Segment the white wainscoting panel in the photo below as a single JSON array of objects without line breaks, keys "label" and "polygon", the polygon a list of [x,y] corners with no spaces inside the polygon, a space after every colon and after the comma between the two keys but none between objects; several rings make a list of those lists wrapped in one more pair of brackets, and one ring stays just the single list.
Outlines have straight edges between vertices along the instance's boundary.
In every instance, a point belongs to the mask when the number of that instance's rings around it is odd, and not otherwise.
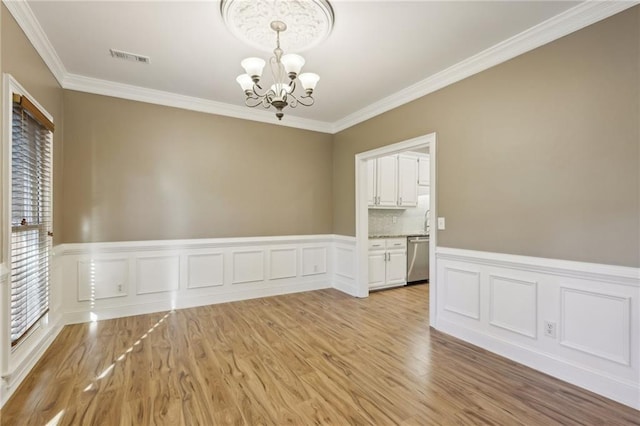
[{"label": "white wainscoting panel", "polygon": [[233,269],[233,276],[232,283],[235,284],[262,281],[264,280],[264,250],[260,249],[255,250],[235,251],[232,253]]},{"label": "white wainscoting panel", "polygon": [[190,289],[212,287],[224,285],[224,256],[222,252],[217,253],[195,254],[190,254],[186,255],[187,261],[187,288]]},{"label": "white wainscoting panel", "polygon": [[334,287],[352,296],[359,296],[360,290],[356,281],[356,241],[355,237],[336,236],[333,247],[333,283]]},{"label": "white wainscoting panel", "polygon": [[[438,247],[436,253],[436,287],[437,329],[541,371],[640,410],[640,268],[634,268]],[[556,324],[555,336],[546,335],[543,331],[545,322]],[[477,318],[474,322],[465,316]]]},{"label": "white wainscoting panel", "polygon": [[561,333],[560,344],[589,354],[607,359],[628,366],[630,362],[630,343],[631,335],[630,312],[630,297],[619,296],[582,290],[573,288],[561,287]]},{"label": "white wainscoting panel", "polygon": [[444,310],[476,319],[480,319],[480,272],[456,268],[446,267],[444,277],[445,297]]},{"label": "white wainscoting panel", "polygon": [[490,324],[528,337],[537,338],[537,283],[534,281],[526,281],[498,275],[489,275],[490,287]]},{"label": "white wainscoting panel", "polygon": [[[333,250],[335,241],[348,247],[353,238],[330,235],[312,236],[291,236],[181,240],[72,244],[57,246],[54,262],[60,272],[60,300],[65,323],[74,323],[148,313],[260,297],[333,287]],[[304,264],[311,275],[302,275]],[[348,292],[342,284],[335,287]]]},{"label": "white wainscoting panel", "polygon": [[163,256],[141,256],[136,258],[136,286],[138,295],[163,292],[168,292],[178,290],[179,286],[180,264],[178,255]]},{"label": "white wainscoting panel", "polygon": [[353,248],[349,247],[340,246],[336,246],[335,251],[335,274],[348,279],[354,279],[354,274],[355,254]]},{"label": "white wainscoting panel", "polygon": [[85,260],[77,262],[78,268],[78,301],[93,301],[107,298],[127,296],[129,281],[129,263],[128,258],[117,258],[115,259]]},{"label": "white wainscoting panel", "polygon": [[297,276],[297,247],[291,247],[289,248],[273,248],[269,250],[269,279],[271,280],[287,278],[292,278]]},{"label": "white wainscoting panel", "polygon": [[327,247],[302,247],[302,275],[305,276],[323,274],[327,272]]}]

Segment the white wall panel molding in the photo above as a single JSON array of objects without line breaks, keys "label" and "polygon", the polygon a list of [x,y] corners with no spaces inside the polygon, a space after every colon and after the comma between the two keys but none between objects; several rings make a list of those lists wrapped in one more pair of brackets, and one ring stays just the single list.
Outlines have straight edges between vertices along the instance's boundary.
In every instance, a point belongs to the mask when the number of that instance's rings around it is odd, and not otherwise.
[{"label": "white wall panel molding", "polygon": [[356,237],[334,236],[334,240],[331,263],[333,266],[333,287],[343,292],[355,297],[359,297],[359,287],[356,280]]},{"label": "white wall panel molding", "polygon": [[347,247],[339,245],[336,245],[335,250],[335,258],[334,263],[335,269],[334,274],[349,279],[355,279],[353,267],[355,260],[354,255],[354,251],[352,247]]},{"label": "white wall panel molding", "polygon": [[[436,310],[438,316],[436,328],[541,371],[640,410],[640,268],[634,268],[437,247]],[[474,288],[479,288],[479,320],[472,320],[462,315],[473,316]],[[546,333],[545,324],[551,324],[552,333]],[[476,276],[479,284],[473,283]]]},{"label": "white wall panel molding", "polygon": [[327,272],[327,247],[325,246],[302,247],[302,276],[306,276],[324,274]]},{"label": "white wall panel molding", "polygon": [[93,259],[81,260],[77,262],[78,280],[78,301],[92,301],[115,297],[122,297],[127,295],[129,286],[129,258],[110,258],[97,260]]},{"label": "white wall panel molding", "polygon": [[185,269],[187,276],[185,280],[187,289],[191,289],[220,286],[224,284],[224,254],[221,252],[216,252],[212,253],[192,254],[185,255]]},{"label": "white wall panel molding", "polygon": [[[183,307],[194,306],[322,288],[335,287],[349,294],[354,281],[346,278],[334,284],[334,244],[352,251],[355,246],[355,238],[327,235],[241,238],[148,241],[76,244],[56,246],[54,250],[54,264],[60,271],[61,309],[65,314],[65,321],[79,322],[128,315],[133,315]],[[343,274],[353,276],[353,265],[348,265],[349,256],[341,258]]]},{"label": "white wall panel molding", "polygon": [[589,354],[629,366],[630,362],[631,327],[630,306],[631,298],[627,296],[621,296],[567,287],[561,287],[561,323],[560,344]]},{"label": "white wall panel molding", "polygon": [[180,267],[178,255],[166,256],[143,255],[136,257],[135,263],[136,277],[136,295],[176,291],[179,287]]},{"label": "white wall panel molding", "polygon": [[250,250],[245,250],[233,251],[231,255],[232,259],[232,284],[237,284],[261,281],[265,280],[264,266],[264,250],[259,250],[254,249]]},{"label": "white wall panel molding", "polygon": [[450,267],[444,267],[444,310],[478,320],[480,319],[480,273],[476,271]]},{"label": "white wall panel molding", "polygon": [[527,281],[494,274],[489,274],[490,290],[490,302],[489,306],[490,314],[489,324],[532,338],[537,338],[537,293],[537,282],[533,281]]},{"label": "white wall panel molding", "polygon": [[270,280],[288,278],[295,278],[298,274],[298,263],[297,248],[295,247],[283,247],[273,248],[269,250],[269,271],[268,276]]}]

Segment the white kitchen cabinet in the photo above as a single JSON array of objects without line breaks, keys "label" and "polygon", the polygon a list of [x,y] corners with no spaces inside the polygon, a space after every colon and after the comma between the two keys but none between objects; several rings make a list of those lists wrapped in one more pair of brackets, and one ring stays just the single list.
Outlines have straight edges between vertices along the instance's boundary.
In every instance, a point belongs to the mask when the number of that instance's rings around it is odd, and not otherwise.
[{"label": "white kitchen cabinet", "polygon": [[376,174],[377,160],[373,159],[367,161],[367,201],[369,206],[373,206],[377,203],[376,180]]},{"label": "white kitchen cabinet", "polygon": [[367,161],[367,197],[369,208],[402,208],[413,207],[417,206],[418,196],[417,186],[418,174],[418,164],[415,156],[412,157],[403,155],[393,155]]},{"label": "white kitchen cabinet", "polygon": [[430,159],[429,155],[424,155],[420,155],[418,159],[418,185],[423,186],[430,186]]},{"label": "white kitchen cabinet", "polygon": [[377,206],[380,207],[397,207],[398,205],[397,197],[398,177],[398,158],[397,154],[392,156],[377,158],[376,177],[377,197],[378,195]]},{"label": "white kitchen cabinet", "polygon": [[382,250],[384,251],[372,252],[369,253],[368,267],[369,279],[369,287],[372,288],[383,287],[386,282],[386,251]]},{"label": "white kitchen cabinet", "polygon": [[369,277],[369,289],[375,289],[405,285],[406,283],[406,238],[369,239],[369,259],[368,263]]},{"label": "white kitchen cabinet", "polygon": [[416,207],[418,203],[418,191],[417,187],[418,183],[418,159],[414,156],[398,155],[398,200],[397,205],[401,207]]}]

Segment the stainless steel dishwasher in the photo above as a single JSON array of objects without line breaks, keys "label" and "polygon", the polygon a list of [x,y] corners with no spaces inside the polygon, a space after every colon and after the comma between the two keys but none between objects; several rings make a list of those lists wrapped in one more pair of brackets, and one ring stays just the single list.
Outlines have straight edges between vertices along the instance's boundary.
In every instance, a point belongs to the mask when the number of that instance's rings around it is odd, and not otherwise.
[{"label": "stainless steel dishwasher", "polygon": [[429,236],[412,236],[408,237],[407,252],[407,282],[412,283],[424,281],[428,281],[429,277]]}]

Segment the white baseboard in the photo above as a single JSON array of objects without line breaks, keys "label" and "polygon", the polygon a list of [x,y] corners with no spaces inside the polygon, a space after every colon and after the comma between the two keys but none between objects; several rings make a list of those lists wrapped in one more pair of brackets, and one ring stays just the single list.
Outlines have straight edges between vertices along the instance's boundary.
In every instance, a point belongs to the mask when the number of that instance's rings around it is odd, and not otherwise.
[{"label": "white baseboard", "polygon": [[553,354],[538,352],[502,339],[497,337],[466,328],[448,320],[440,319],[438,325],[438,330],[482,348],[566,382],[570,383],[634,408],[640,410],[640,389],[636,383],[616,378],[557,357]]},{"label": "white baseboard", "polygon": [[173,300],[166,300],[116,307],[101,308],[90,311],[83,310],[66,312],[64,316],[65,324],[72,324],[88,322],[98,319],[103,320],[161,312],[177,309],[183,309],[258,298],[331,288],[331,284],[324,280],[309,282],[302,284],[290,284],[259,289],[247,289],[231,291],[198,297],[183,297]]},{"label": "white baseboard", "polygon": [[[436,291],[437,329],[520,363],[639,410],[640,404],[640,269],[634,268],[438,247]],[[553,330],[546,334],[549,323]]]},{"label": "white baseboard", "polygon": [[47,350],[59,334],[65,325],[60,318],[56,323],[48,327],[46,331],[39,337],[38,341],[28,348],[28,352],[23,355],[22,360],[10,371],[2,375],[2,382],[0,392],[0,408],[4,405]]},{"label": "white baseboard", "polygon": [[359,290],[355,283],[353,279],[346,279],[342,277],[338,276],[334,276],[333,283],[333,288],[342,291],[342,292],[354,297],[359,297]]}]

